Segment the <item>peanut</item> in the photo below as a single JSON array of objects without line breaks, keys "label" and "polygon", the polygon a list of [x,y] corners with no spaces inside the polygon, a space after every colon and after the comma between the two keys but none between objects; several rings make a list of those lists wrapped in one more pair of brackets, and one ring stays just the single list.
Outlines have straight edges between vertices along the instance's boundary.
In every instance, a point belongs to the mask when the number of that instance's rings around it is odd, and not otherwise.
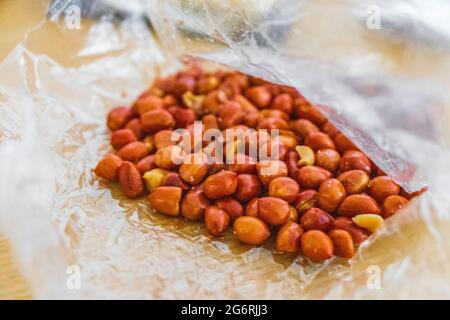
[{"label": "peanut", "polygon": [[301,227],[296,223],[291,221],[289,221],[282,226],[278,232],[276,240],[276,247],[277,251],[294,253],[300,250],[300,241],[303,231]]},{"label": "peanut", "polygon": [[174,186],[160,186],[151,192],[149,196],[149,200],[152,208],[158,213],[173,216],[179,215],[180,211],[180,202],[182,195],[182,189],[178,187]]},{"label": "peanut", "polygon": [[332,257],[334,249],[333,243],[327,234],[319,230],[309,230],[301,235],[301,248],[304,255],[306,257],[313,262],[321,262],[328,259]]},{"label": "peanut", "polygon": [[269,238],[270,234],[269,230],[266,224],[260,219],[256,217],[250,216],[243,216],[236,219],[233,225],[233,232],[237,239],[242,242],[251,245],[259,245]]}]

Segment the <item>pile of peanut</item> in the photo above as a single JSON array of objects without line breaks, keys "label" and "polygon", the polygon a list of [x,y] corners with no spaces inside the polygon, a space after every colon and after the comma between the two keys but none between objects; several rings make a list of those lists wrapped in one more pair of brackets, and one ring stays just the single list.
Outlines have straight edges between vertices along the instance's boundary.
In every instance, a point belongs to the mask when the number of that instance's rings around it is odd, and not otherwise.
[{"label": "pile of peanut", "polygon": [[[189,220],[203,220],[208,234],[220,236],[227,232],[229,225],[238,240],[249,245],[260,245],[275,233],[277,251],[302,254],[313,262],[323,261],[333,256],[348,258],[354,256],[355,248],[382,224],[383,220],[392,215],[407,204],[412,195],[408,194],[386,175],[363,153],[296,90],[290,87],[274,84],[238,72],[223,70],[207,72],[194,63],[176,74],[157,79],[130,107],[124,106],[115,108],[108,114],[107,125],[111,132],[111,143],[116,152],[106,155],[94,169],[97,175],[110,181],[118,180],[124,194],[130,198],[137,198],[149,192],[148,199],[154,212],[171,216],[182,216]],[[201,121],[203,132],[210,129],[273,130],[278,129],[279,139],[275,147],[278,152],[276,159],[262,159],[234,150],[235,163],[198,161],[178,164],[173,158],[174,150],[181,147],[173,139],[173,130],[183,127],[192,133],[195,121]],[[183,158],[194,158],[207,144],[203,141],[192,143],[198,150],[191,153],[181,153]]]}]

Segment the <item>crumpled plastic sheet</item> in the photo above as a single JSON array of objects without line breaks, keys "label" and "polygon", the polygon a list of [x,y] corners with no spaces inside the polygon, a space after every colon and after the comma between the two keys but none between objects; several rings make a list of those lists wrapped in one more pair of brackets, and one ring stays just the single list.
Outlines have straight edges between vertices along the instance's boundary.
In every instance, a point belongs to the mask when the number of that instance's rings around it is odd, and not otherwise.
[{"label": "crumpled plastic sheet", "polygon": [[[448,80],[448,61],[444,54],[427,52],[417,40],[403,45],[403,57],[407,63],[425,58],[432,70],[406,65],[403,71],[384,51],[393,34],[384,35],[370,46],[365,42],[367,35],[356,29],[360,20],[341,20],[342,16],[354,12],[347,7],[353,1],[342,1],[334,5],[312,4],[307,1],[262,1],[259,6],[238,6],[239,1],[221,1],[219,11],[215,1],[149,1],[150,16],[164,45],[164,51],[160,51],[154,42],[141,43],[77,68],[64,68],[47,57],[35,55],[23,45],[17,47],[0,66],[0,230],[11,240],[16,256],[36,298],[141,298],[198,299],[202,298],[249,299],[349,298],[358,299],[383,298],[450,298],[450,198],[448,194],[450,177],[448,143],[449,105],[443,93]],[[385,170],[407,189],[414,190],[426,184],[430,190],[411,201],[409,206],[391,218],[359,248],[357,253],[350,261],[334,258],[322,264],[311,264],[300,256],[277,253],[271,240],[262,247],[254,248],[238,243],[229,231],[223,238],[209,237],[201,223],[195,223],[152,213],[145,196],[137,201],[126,199],[117,186],[99,179],[91,171],[99,159],[110,149],[105,117],[108,110],[117,105],[130,103],[150,82],[160,68],[167,72],[176,67],[169,53],[188,53],[225,64],[249,73],[298,87],[307,98],[322,105],[328,116]],[[184,13],[190,18],[202,7],[208,19],[195,20],[197,28],[187,25],[179,15],[180,2]],[[74,264],[81,269],[81,287],[74,291],[69,284]],[[275,30],[277,45],[269,47],[263,28]],[[192,42],[197,43],[208,42],[207,50],[194,52]],[[429,61],[430,56],[440,60],[438,68]],[[106,47],[91,39],[103,54]],[[87,54],[94,54],[94,47],[88,45]],[[323,22],[311,25],[320,16]],[[102,29],[101,23],[94,28]]]}]

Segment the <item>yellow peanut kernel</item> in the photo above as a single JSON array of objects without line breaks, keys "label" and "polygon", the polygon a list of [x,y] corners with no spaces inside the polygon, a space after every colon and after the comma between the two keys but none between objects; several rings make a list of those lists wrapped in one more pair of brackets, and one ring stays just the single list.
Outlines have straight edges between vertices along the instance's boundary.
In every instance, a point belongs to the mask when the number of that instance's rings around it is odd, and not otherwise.
[{"label": "yellow peanut kernel", "polygon": [[371,232],[375,232],[382,224],[384,220],[383,219],[380,215],[372,214],[361,214],[352,218],[353,222],[357,225],[370,231]]},{"label": "yellow peanut kernel", "polygon": [[295,147],[295,149],[300,158],[298,162],[298,166],[314,165],[315,161],[315,156],[314,152],[310,147],[303,145],[299,145]]},{"label": "yellow peanut kernel", "polygon": [[157,168],[146,172],[143,176],[143,178],[145,182],[147,188],[150,192],[154,190],[158,187],[162,185],[163,182],[165,177],[170,171],[159,168]]}]

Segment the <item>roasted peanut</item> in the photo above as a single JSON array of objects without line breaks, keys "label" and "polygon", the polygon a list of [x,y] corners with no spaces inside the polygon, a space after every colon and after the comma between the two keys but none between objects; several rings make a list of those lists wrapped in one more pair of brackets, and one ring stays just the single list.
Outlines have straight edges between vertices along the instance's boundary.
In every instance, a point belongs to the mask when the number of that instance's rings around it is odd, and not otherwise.
[{"label": "roasted peanut", "polygon": [[230,222],[230,218],[228,214],[225,210],[221,209],[216,206],[207,206],[204,213],[205,225],[207,230],[211,235],[218,236],[223,235],[227,228]]},{"label": "roasted peanut", "polygon": [[297,163],[298,166],[310,166],[314,165],[315,161],[315,155],[313,149],[305,145],[300,145],[295,147],[295,151],[297,152],[299,159]]},{"label": "roasted peanut", "polygon": [[202,122],[205,126],[205,130],[214,129],[219,129],[219,125],[217,117],[213,114],[208,114],[204,116],[203,115]]},{"label": "roasted peanut", "polygon": [[333,224],[332,229],[335,230],[341,229],[347,231],[352,237],[354,244],[359,244],[368,238],[369,232],[365,229],[362,228],[358,226],[353,222],[351,218],[345,217],[336,217],[334,220]]},{"label": "roasted peanut", "polygon": [[155,160],[154,158],[155,163],[158,167],[163,169],[172,170],[178,167],[178,165],[182,162],[183,156],[183,149],[175,145],[170,146],[164,147],[158,150],[155,154]]},{"label": "roasted peanut", "polygon": [[139,140],[143,138],[144,134],[144,131],[143,133],[141,122],[139,118],[136,118],[131,120],[126,124],[125,129],[128,129],[132,131],[135,137]]},{"label": "roasted peanut", "polygon": [[142,128],[151,134],[155,133],[161,130],[168,129],[172,129],[175,125],[175,121],[171,114],[167,111],[162,109],[155,109],[157,110],[152,110],[144,113],[141,117]]},{"label": "roasted peanut", "polygon": [[320,132],[312,132],[305,138],[304,143],[307,147],[308,146],[315,151],[322,149],[336,149],[335,145],[333,141],[329,136],[324,133]]},{"label": "roasted peanut", "polygon": [[332,149],[319,149],[315,154],[315,165],[316,165],[325,169],[331,172],[336,172],[339,167],[340,160],[341,158],[339,154],[336,150]]},{"label": "roasted peanut", "polygon": [[136,109],[140,116],[149,111],[159,109],[163,109],[164,107],[164,103],[163,99],[157,96],[153,95],[148,95],[150,96],[147,96],[137,100],[132,108]]},{"label": "roasted peanut", "polygon": [[201,94],[205,94],[217,88],[219,84],[219,80],[217,77],[213,76],[207,76],[209,77],[204,77],[200,79],[197,83],[197,92]]},{"label": "roasted peanut", "polygon": [[250,216],[257,217],[258,215],[258,202],[259,198],[252,198],[248,203],[245,210],[245,215]]},{"label": "roasted peanut", "polygon": [[[321,130],[326,134],[332,138],[334,138],[339,132],[339,131],[329,120],[322,125]],[[338,146],[336,145],[336,146],[338,149],[339,150]],[[335,143],[336,144],[336,140]]]},{"label": "roasted peanut", "polygon": [[354,143],[341,133],[337,133],[334,137],[334,140],[337,150],[342,153],[351,150],[359,150]]},{"label": "roasted peanut", "polygon": [[259,108],[265,108],[269,106],[272,98],[271,94],[267,88],[263,86],[256,86],[249,88],[246,92],[246,97],[255,105]]},{"label": "roasted peanut", "polygon": [[110,130],[113,131],[123,128],[129,120],[133,117],[131,109],[128,107],[118,107],[113,109],[108,113],[107,120],[107,125]]},{"label": "roasted peanut", "polygon": [[316,206],[318,201],[318,193],[317,191],[312,189],[308,189],[301,192],[300,193],[296,200],[295,199],[294,205],[297,211],[301,214]]},{"label": "roasted peanut", "polygon": [[190,155],[190,162],[183,162],[180,167],[179,170],[180,177],[186,182],[192,185],[196,185],[203,181],[203,180],[207,174],[208,170],[208,165],[199,157],[194,156],[196,155]]},{"label": "roasted peanut", "polygon": [[277,118],[287,122],[288,120],[289,122],[289,115],[284,112],[280,110],[272,109],[264,109],[259,112],[259,115],[263,118]]},{"label": "roasted peanut", "polygon": [[333,221],[333,217],[326,212],[318,208],[311,208],[302,215],[301,220],[301,224],[304,230],[320,230],[326,233],[332,227]]},{"label": "roasted peanut", "polygon": [[208,198],[213,200],[229,196],[235,193],[237,189],[238,182],[237,175],[235,172],[224,170],[221,171],[208,177],[207,177],[203,184],[205,194]]},{"label": "roasted peanut", "polygon": [[288,171],[288,176],[292,178],[293,179],[297,179],[298,170],[299,170],[297,162],[298,162],[299,158],[298,154],[294,151],[289,151],[285,157],[285,161]]},{"label": "roasted peanut", "polygon": [[139,172],[143,175],[148,171],[152,170],[152,169],[156,168],[156,165],[154,161],[154,155],[150,155],[148,156],[147,156],[137,162],[136,166]]},{"label": "roasted peanut", "polygon": [[160,168],[156,168],[151,170],[144,173],[143,178],[145,182],[147,189],[151,192],[157,188],[163,185],[165,177],[171,172]]},{"label": "roasted peanut", "polygon": [[198,189],[196,190],[192,190],[187,193],[183,198],[181,202],[181,214],[186,218],[190,220],[198,220],[202,218],[204,214],[205,208],[211,205],[210,201],[205,197],[202,189]]},{"label": "roasted peanut", "polygon": [[331,173],[323,168],[316,166],[304,166],[298,170],[297,181],[301,187],[311,189],[317,189],[323,181],[327,180],[331,177]]},{"label": "roasted peanut", "polygon": [[256,168],[258,176],[261,181],[263,185],[267,186],[270,182],[272,180],[278,177],[287,177],[288,173],[286,164],[282,161],[276,160],[262,160],[257,163]]},{"label": "roasted peanut", "polygon": [[189,75],[182,75],[176,79],[173,90],[173,94],[180,97],[181,96],[185,93],[194,91],[196,83],[195,78]]},{"label": "roasted peanut", "polygon": [[241,174],[237,176],[238,183],[237,188],[235,196],[237,200],[245,202],[251,199],[260,195],[262,191],[262,186],[257,176],[249,174]]},{"label": "roasted peanut", "polygon": [[323,181],[320,186],[318,192],[318,203],[319,207],[325,211],[330,212],[330,213],[335,211],[343,200],[344,200],[346,196],[346,192],[344,187],[340,181],[336,179],[328,179]]},{"label": "roasted peanut", "polygon": [[311,121],[315,124],[319,126],[326,122],[327,120],[325,116],[315,107],[309,104],[300,104],[296,103],[294,108],[294,112],[295,112],[298,118],[303,118]]},{"label": "roasted peanut", "polygon": [[262,219],[265,222],[271,225],[281,225],[287,222],[289,218],[290,211],[290,207],[288,203],[281,199],[273,197],[263,197],[258,200],[258,217]]},{"label": "roasted peanut", "polygon": [[182,195],[182,189],[178,187],[174,186],[159,186],[149,194],[149,199],[152,209],[158,213],[173,216],[179,215],[180,211],[180,202]]},{"label": "roasted peanut", "polygon": [[144,185],[142,177],[137,169],[134,164],[128,161],[123,161],[121,165],[118,170],[118,176],[120,185],[123,192],[127,197],[131,198],[135,198],[140,196],[144,191]]},{"label": "roasted peanut", "polygon": [[338,212],[337,210],[338,215],[344,216],[351,217],[361,214],[375,214],[380,215],[381,213],[380,209],[376,201],[372,197],[362,194],[358,194],[356,195],[351,195],[345,198],[339,207]]},{"label": "roasted peanut", "polygon": [[188,191],[190,188],[190,186],[181,179],[179,174],[175,172],[169,172],[164,178],[162,185],[165,186],[174,186],[179,187],[184,191]]},{"label": "roasted peanut", "polygon": [[173,130],[161,130],[154,134],[154,142],[156,149],[160,149],[169,146],[177,144],[175,143],[177,142],[172,139],[173,134]]},{"label": "roasted peanut", "polygon": [[99,162],[94,170],[95,174],[102,178],[103,178],[110,181],[116,181],[117,179],[118,174],[118,170],[122,163],[122,159],[115,155],[111,154],[108,154]]},{"label": "roasted peanut", "polygon": [[313,123],[310,121],[306,119],[299,119],[291,122],[290,125],[291,130],[297,135],[303,139],[307,137],[310,133],[317,132],[319,132],[319,128]]},{"label": "roasted peanut", "polygon": [[374,198],[377,202],[382,203],[388,197],[392,195],[398,195],[400,191],[399,185],[394,182],[390,177],[386,176],[379,176],[371,180],[369,184],[369,192],[370,196]]},{"label": "roasted peanut", "polygon": [[235,199],[232,197],[227,197],[218,200],[215,202],[215,206],[227,212],[229,216],[231,221],[235,220],[239,217],[244,215],[244,209],[242,205]]},{"label": "roasted peanut", "polygon": [[175,122],[175,127],[178,128],[184,128],[191,124],[195,121],[196,116],[194,110],[177,106],[172,106],[168,108],[167,109],[167,110],[172,116]]},{"label": "roasted peanut", "polygon": [[367,187],[369,183],[369,178],[368,174],[364,171],[360,170],[350,170],[345,172],[344,172],[338,176],[338,180],[342,183],[346,191],[347,195],[355,194],[363,192]]},{"label": "roasted peanut", "polygon": [[371,164],[369,159],[362,152],[353,150],[350,150],[345,153],[342,157],[340,161],[340,171],[343,172],[351,170],[360,170],[364,171],[369,174],[371,173]]},{"label": "roasted peanut", "polygon": [[294,180],[288,177],[277,177],[270,182],[268,188],[268,195],[271,197],[276,197],[284,200],[287,202],[292,202],[298,197],[299,191],[299,187],[298,183]]},{"label": "roasted peanut", "polygon": [[285,120],[278,118],[263,118],[259,123],[257,127],[259,129],[265,129],[269,130],[274,129],[280,129],[284,130],[288,129],[288,124]]},{"label": "roasted peanut", "polygon": [[117,154],[121,159],[126,160],[132,162],[136,162],[147,156],[149,152],[145,144],[139,141],[134,141],[124,146],[119,150]]},{"label": "roasted peanut", "polygon": [[218,115],[221,109],[222,104],[226,101],[228,100],[228,99],[225,92],[220,90],[214,90],[207,94],[203,100],[202,106],[205,111],[209,112],[215,115]]},{"label": "roasted peanut", "polygon": [[372,214],[361,214],[352,218],[353,222],[360,227],[364,228],[371,232],[375,232],[382,224],[384,220],[383,219],[380,215]]},{"label": "roasted peanut", "polygon": [[233,225],[233,232],[237,239],[242,242],[251,245],[258,245],[262,244],[265,240],[269,238],[270,234],[269,230],[266,224],[260,219],[256,217],[250,216],[243,216],[236,219]]},{"label": "roasted peanut", "polygon": [[256,161],[251,157],[247,155],[239,153],[238,153],[234,155],[234,161],[233,163],[228,165],[228,169],[237,173],[238,174],[255,174],[256,172]]},{"label": "roasted peanut", "polygon": [[313,262],[321,262],[328,259],[332,257],[334,249],[333,243],[327,234],[319,230],[309,230],[302,234],[301,239],[301,248],[304,256]]},{"label": "roasted peanut", "polygon": [[408,200],[405,198],[401,196],[397,195],[391,195],[386,198],[383,203],[383,216],[385,219],[391,216],[399,210],[404,207],[408,204]]},{"label": "roasted peanut", "polygon": [[331,230],[328,234],[333,243],[334,251],[334,255],[343,258],[351,258],[354,254],[355,250],[354,246],[353,239],[350,233],[344,230],[340,229],[334,229],[336,230]]},{"label": "roasted peanut", "polygon": [[301,227],[296,223],[291,221],[289,221],[282,226],[278,232],[276,240],[276,247],[277,251],[294,253],[299,251],[301,245],[300,241],[303,231]]},{"label": "roasted peanut", "polygon": [[230,127],[241,124],[243,122],[245,114],[242,110],[240,104],[234,101],[227,101],[223,106],[220,111],[219,114],[219,123],[222,129],[230,128]]},{"label": "roasted peanut", "polygon": [[281,93],[275,97],[270,108],[280,110],[288,114],[291,114],[293,109],[293,100],[292,98],[289,94],[285,93]]}]

